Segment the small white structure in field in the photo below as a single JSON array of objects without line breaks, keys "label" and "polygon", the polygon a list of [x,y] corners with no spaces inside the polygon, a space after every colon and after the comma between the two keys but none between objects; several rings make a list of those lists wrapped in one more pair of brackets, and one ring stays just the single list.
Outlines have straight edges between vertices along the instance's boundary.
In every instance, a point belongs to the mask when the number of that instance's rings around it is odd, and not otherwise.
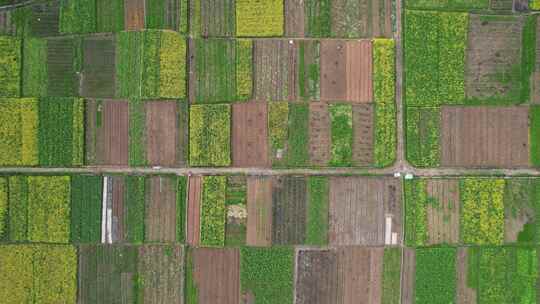
[{"label": "small white structure in field", "polygon": [[407,180],[409,180],[413,179],[414,175],[413,177],[413,174],[409,173],[406,173],[404,178]]},{"label": "small white structure in field", "polygon": [[385,219],[385,245],[391,245],[392,243],[392,217],[387,215]]},{"label": "small white structure in field", "polygon": [[399,178],[401,175],[401,173],[399,172],[395,172],[394,175],[394,177]]}]

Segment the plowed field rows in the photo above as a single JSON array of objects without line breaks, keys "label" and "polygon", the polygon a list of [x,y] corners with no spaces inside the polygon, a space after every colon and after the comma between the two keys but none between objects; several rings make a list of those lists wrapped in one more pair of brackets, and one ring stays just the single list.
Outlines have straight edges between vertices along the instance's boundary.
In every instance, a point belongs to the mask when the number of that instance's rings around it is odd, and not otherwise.
[{"label": "plowed field rows", "polygon": [[248,214],[246,244],[249,246],[270,246],[272,241],[272,181],[270,177],[254,176],[247,177],[247,208]]},{"label": "plowed field rows", "polygon": [[431,179],[427,181],[427,195],[437,200],[437,205],[429,204],[427,208],[428,244],[443,244],[441,243],[455,244],[459,243],[460,204],[459,195],[459,181],[447,179]]},{"label": "plowed field rows", "polygon": [[306,225],[306,187],[307,189],[306,180],[304,177],[283,176],[285,177],[274,177],[272,185],[272,206],[273,212],[272,233],[272,244],[279,245],[288,245],[301,244],[305,241]]},{"label": "plowed field rows", "polygon": [[199,245],[200,239],[200,212],[202,189],[202,176],[190,176],[188,182],[188,195],[187,218],[187,244],[190,245],[195,246]]},{"label": "plowed field rows", "polygon": [[232,152],[233,166],[238,167],[266,167],[270,165],[268,141],[268,124],[267,103],[242,103],[233,105],[232,114]]},{"label": "plowed field rows", "polygon": [[146,241],[153,242],[176,242],[176,236],[176,179],[169,177],[152,176],[147,178],[146,205],[145,227]]}]

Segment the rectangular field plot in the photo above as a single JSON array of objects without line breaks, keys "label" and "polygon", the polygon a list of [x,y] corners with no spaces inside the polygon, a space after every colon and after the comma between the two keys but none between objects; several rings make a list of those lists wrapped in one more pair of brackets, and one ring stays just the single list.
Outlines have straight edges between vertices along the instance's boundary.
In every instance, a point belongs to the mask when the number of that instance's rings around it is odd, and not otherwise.
[{"label": "rectangular field plot", "polygon": [[145,28],[145,0],[125,0],[125,30],[139,30]]},{"label": "rectangular field plot", "polygon": [[389,178],[355,177],[330,177],[329,209],[329,245],[396,245],[401,243],[402,232],[401,223],[402,206],[401,201],[401,186],[399,181]]},{"label": "rectangular field plot", "polygon": [[128,165],[129,121],[129,109],[127,101],[99,100],[87,100],[86,105],[86,163],[90,165]]},{"label": "rectangular field plot", "polygon": [[247,209],[248,215],[247,224],[246,245],[251,246],[270,246],[272,239],[272,179],[269,177],[253,177],[247,177]]},{"label": "rectangular field plot", "polygon": [[241,104],[234,104],[232,108],[232,162],[234,167],[266,167],[270,165],[268,141],[268,116],[266,103],[245,103]]},{"label": "rectangular field plot", "polygon": [[321,100],[334,101],[371,102],[373,101],[372,72],[372,43],[368,40],[355,41],[333,40],[322,40],[321,45]]},{"label": "rectangular field plot", "polygon": [[175,166],[184,163],[184,153],[186,153],[187,137],[186,126],[184,122],[186,113],[182,113],[182,104],[174,101],[154,101],[145,103],[146,121],[146,155],[148,165]]},{"label": "rectangular field plot", "polygon": [[[337,303],[344,304],[361,303],[372,304],[383,303],[395,299],[399,292],[399,277],[401,265],[401,252],[398,248],[390,249],[363,247],[347,247],[338,249],[318,250],[297,250],[296,304]],[[388,268],[393,268],[393,272],[388,271]]]},{"label": "rectangular field plot", "polygon": [[81,88],[81,96],[88,97],[111,97],[116,96],[115,91],[115,71],[116,73],[115,63],[116,57],[114,36],[110,36],[96,37],[88,37],[83,40],[83,66]]},{"label": "rectangular field plot", "polygon": [[529,142],[528,119],[528,107],[443,107],[441,117],[441,165],[453,167],[529,167]]},{"label": "rectangular field plot", "polygon": [[[200,4],[200,35],[203,37],[234,37],[236,32],[235,7],[235,0],[220,0],[216,1],[208,0],[199,0]],[[195,16],[191,17],[195,19]],[[194,25],[196,28],[197,24]]]},{"label": "rectangular field plot", "polygon": [[187,235],[186,244],[193,246],[198,246],[200,242],[200,220],[202,188],[202,176],[190,176],[188,179],[188,194],[187,217]]},{"label": "rectangular field plot", "polygon": [[166,245],[146,245],[142,246],[126,245],[84,245],[79,248],[79,285],[78,303],[132,303],[137,300],[143,303],[183,303],[184,270],[183,266],[184,252],[182,246]]},{"label": "rectangular field plot", "polygon": [[302,177],[287,176],[274,178],[272,182],[272,207],[273,211],[272,226],[272,244],[279,245],[287,245],[300,244],[304,243],[306,234],[306,213],[307,204],[306,197],[307,191],[306,179]]},{"label": "rectangular field plot", "polygon": [[525,18],[518,16],[485,16],[471,14],[469,20],[469,31],[467,44],[465,82],[467,98],[501,100],[516,103],[521,101],[520,95],[522,90],[529,87],[522,88],[521,77],[523,67],[521,55],[522,37],[522,32]]},{"label": "rectangular field plot", "polygon": [[146,197],[145,216],[145,241],[150,242],[176,242],[177,214],[177,195],[176,191],[177,185],[176,177],[170,177],[152,176],[146,178],[146,189],[145,193]]},{"label": "rectangular field plot", "polygon": [[194,284],[198,291],[197,296],[197,303],[211,303],[238,304],[240,300],[240,254],[239,249],[222,249],[194,248],[190,253],[192,261],[192,272]]}]

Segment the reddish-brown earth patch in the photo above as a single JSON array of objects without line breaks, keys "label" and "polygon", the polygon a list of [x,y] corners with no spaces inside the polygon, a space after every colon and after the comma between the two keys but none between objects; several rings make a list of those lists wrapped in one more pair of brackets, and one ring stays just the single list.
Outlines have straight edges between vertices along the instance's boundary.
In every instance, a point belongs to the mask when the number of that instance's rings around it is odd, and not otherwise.
[{"label": "reddish-brown earth patch", "polygon": [[325,103],[310,103],[309,108],[310,106],[309,131],[309,152],[311,164],[318,166],[326,166],[330,160],[330,119],[328,109],[328,105]]},{"label": "reddish-brown earth patch", "polygon": [[459,238],[460,205],[459,194],[459,181],[456,179],[431,179],[427,181],[427,192],[428,196],[435,198],[438,205],[428,204],[427,209],[428,244],[459,244]]},{"label": "reddish-brown earth patch", "polygon": [[125,0],[125,30],[139,30],[145,28],[145,0]]},{"label": "reddish-brown earth patch", "polygon": [[233,165],[236,167],[266,167],[270,166],[268,139],[268,126],[267,103],[252,102],[248,103],[241,103],[233,104],[232,113],[233,118],[232,123],[232,150]]},{"label": "reddish-brown earth patch", "polygon": [[147,185],[145,215],[145,240],[152,242],[176,242],[176,180],[175,178],[159,176],[151,176],[146,179]]},{"label": "reddish-brown earth patch", "polygon": [[247,224],[247,231],[246,244],[249,246],[270,246],[272,241],[272,188],[271,177],[255,176],[249,176],[247,179],[247,209],[248,213]]},{"label": "reddish-brown earth patch", "polygon": [[368,166],[373,164],[374,131],[373,125],[374,119],[373,104],[369,103],[364,104],[354,104],[352,107],[353,139],[352,150],[352,158],[355,165],[360,166]]},{"label": "reddish-brown earth patch", "polygon": [[176,101],[153,101],[145,103],[146,111],[146,138],[147,160],[149,165],[172,166],[178,164],[177,157],[178,153],[177,149],[178,143],[180,137],[178,133],[178,106]]},{"label": "reddish-brown earth patch", "polygon": [[200,241],[200,212],[201,200],[202,180],[202,176],[190,176],[188,180],[188,195],[187,218],[187,244],[193,246],[198,246]]}]

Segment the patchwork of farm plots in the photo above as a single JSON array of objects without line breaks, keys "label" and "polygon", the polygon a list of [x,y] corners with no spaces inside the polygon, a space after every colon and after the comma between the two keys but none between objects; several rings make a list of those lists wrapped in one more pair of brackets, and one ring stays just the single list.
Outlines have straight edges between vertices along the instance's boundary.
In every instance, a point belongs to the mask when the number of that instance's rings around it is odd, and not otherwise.
[{"label": "patchwork of farm plots", "polygon": [[[0,277],[0,303],[93,303],[353,304],[536,303],[539,296],[540,176],[469,175],[468,169],[538,169],[540,165],[540,49],[539,0],[408,0],[152,0],[62,0],[38,1],[0,0],[0,166],[13,171],[0,174]],[[390,171],[428,172],[413,167],[463,170],[463,176],[446,176],[436,169],[428,176],[391,176]],[[329,175],[335,168],[354,168],[351,175]],[[160,172],[161,167],[178,174],[137,174],[133,172]],[[252,175],[251,170],[275,169],[267,175]],[[310,174],[278,174],[284,168]],[[208,175],[185,173],[200,166]],[[226,167],[246,173],[224,175]]]}]

